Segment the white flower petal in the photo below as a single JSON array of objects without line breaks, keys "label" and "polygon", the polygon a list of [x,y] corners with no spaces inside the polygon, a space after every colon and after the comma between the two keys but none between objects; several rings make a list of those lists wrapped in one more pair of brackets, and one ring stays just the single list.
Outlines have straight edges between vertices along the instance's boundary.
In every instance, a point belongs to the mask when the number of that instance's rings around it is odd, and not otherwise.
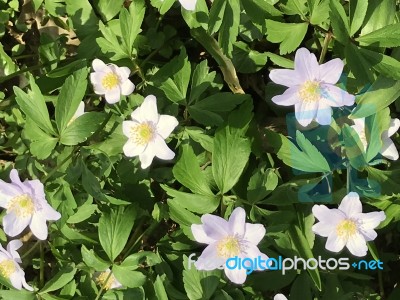
[{"label": "white flower petal", "polygon": [[127,81],[130,75],[131,70],[127,67],[119,67],[115,68],[116,75],[117,74],[118,74],[121,80],[121,82],[123,82]]},{"label": "white flower petal", "polygon": [[246,223],[244,239],[255,245],[259,245],[257,244],[264,238],[266,231],[265,227],[261,224],[254,224]]},{"label": "white flower petal", "polygon": [[102,83],[102,78],[103,78],[105,74],[102,72],[93,72],[95,73],[90,73],[90,80],[93,86],[94,85],[98,85],[102,86],[101,81]]},{"label": "white flower petal", "polygon": [[360,134],[361,132],[365,130],[365,118],[359,118],[357,119],[353,119],[354,125],[352,126],[356,132]]},{"label": "white flower petal", "polygon": [[110,90],[107,90],[105,93],[105,97],[106,101],[110,104],[114,104],[120,101],[121,94],[120,89],[118,86],[117,87]]},{"label": "white flower petal", "polygon": [[12,273],[9,278],[11,283],[14,288],[20,290],[22,289],[22,285],[21,274],[17,271],[13,273]]},{"label": "white flower petal", "polygon": [[272,81],[277,84],[289,87],[291,87],[302,84],[306,79],[299,76],[298,72],[294,70],[284,69],[275,69],[270,72],[269,76]]},{"label": "white flower petal", "polygon": [[328,237],[331,232],[335,230],[335,226],[330,223],[322,222],[318,222],[312,226],[312,230],[314,233],[323,237]]},{"label": "white flower petal", "polygon": [[143,123],[144,121],[141,115],[141,108],[140,106],[134,110],[131,114],[131,119],[136,122],[139,123]]},{"label": "white flower petal", "polygon": [[16,262],[21,263],[21,261],[20,256],[16,250],[17,250],[24,244],[19,240],[13,240],[9,242],[7,246],[7,251]]},{"label": "white flower petal", "polygon": [[396,118],[395,119],[391,119],[389,126],[388,133],[388,137],[391,137],[393,135],[399,130],[400,126],[400,120]]},{"label": "white flower petal", "polygon": [[121,86],[121,94],[127,96],[131,94],[134,90],[135,89],[135,85],[129,80],[126,80]]},{"label": "white flower petal", "polygon": [[358,194],[354,192],[351,192],[345,196],[342,201],[338,208],[341,211],[349,218],[350,218],[356,214],[361,213],[362,211],[362,205]]},{"label": "white flower petal", "polygon": [[244,248],[245,249],[241,255],[241,257],[255,259],[253,258],[258,258],[259,255],[262,259],[267,260],[269,257],[260,251],[258,247],[252,243],[248,242],[244,242],[243,244]]},{"label": "white flower petal", "polygon": [[378,212],[361,213],[357,214],[353,217],[360,223],[360,227],[362,230],[366,230],[375,229],[380,223],[386,219],[385,213],[382,211]]},{"label": "white flower petal", "polygon": [[16,169],[12,169],[10,172],[10,176],[9,174],[12,183],[16,183],[19,186],[23,185],[22,184],[22,183],[19,177],[18,171]]},{"label": "white flower petal", "polygon": [[234,209],[234,210],[231,214],[228,222],[229,230],[230,234],[234,235],[236,234],[239,236],[243,236],[245,232],[246,213],[244,209],[240,207],[238,207]]},{"label": "white flower petal", "polygon": [[365,240],[361,234],[357,232],[348,239],[346,246],[351,253],[356,256],[360,256],[358,257],[364,256],[367,254],[368,248]]},{"label": "white flower petal", "polygon": [[305,127],[309,125],[315,118],[317,113],[318,108],[318,104],[317,102],[309,101],[301,101],[303,102],[296,103],[295,106],[295,115],[298,122],[301,126]]},{"label": "white flower petal", "polygon": [[214,242],[215,242],[215,240],[207,235],[204,230],[202,224],[192,224],[191,227],[192,233],[196,241],[200,243],[210,244]]},{"label": "white flower petal", "polygon": [[278,105],[287,106],[298,104],[301,101],[298,94],[298,88],[297,86],[295,87],[291,87],[286,90],[283,94],[272,97],[271,101]]},{"label": "white flower petal", "polygon": [[155,150],[155,156],[163,160],[170,160],[174,158],[175,157],[175,153],[168,147],[164,140],[161,136],[157,135],[153,142],[150,143],[148,147],[153,147]]},{"label": "white flower petal", "polygon": [[329,235],[325,246],[326,249],[333,252],[337,252],[341,251],[344,247],[346,243],[346,240],[342,238],[341,238],[337,235],[336,231],[332,231]]},{"label": "white flower petal", "polygon": [[48,235],[48,230],[46,222],[46,220],[41,213],[38,213],[34,214],[31,221],[30,226],[29,226],[34,236],[40,240],[46,240],[46,239]]},{"label": "white flower petal", "polygon": [[345,105],[350,106],[354,105],[355,100],[355,96],[345,91],[334,85],[328,84],[321,84],[321,90],[322,88],[321,97],[322,95],[321,101],[323,101],[327,104],[332,107],[341,107]]},{"label": "white flower petal", "polygon": [[232,269],[233,270],[226,268],[225,266],[224,271],[229,280],[234,283],[239,284],[243,284],[246,280],[247,276],[246,271],[247,270],[243,268],[239,270],[238,268]]},{"label": "white flower petal", "polygon": [[316,117],[316,121],[321,125],[330,125],[331,123],[332,110],[330,106],[325,103],[321,101],[320,103],[319,101],[319,105]]},{"label": "white flower petal", "polygon": [[155,150],[153,147],[149,147],[147,146],[143,152],[139,154],[139,159],[141,163],[141,168],[144,169],[148,168],[151,164],[155,156]]},{"label": "white flower petal", "polygon": [[360,228],[360,235],[361,233],[366,241],[370,241],[374,240],[377,236],[377,235],[376,231],[372,230],[361,230]]},{"label": "white flower petal", "polygon": [[159,118],[156,128],[158,134],[164,139],[168,138],[169,136],[176,127],[179,124],[177,119],[175,117],[168,115],[160,115]]},{"label": "white flower petal", "polygon": [[383,156],[391,160],[396,160],[399,158],[399,154],[397,149],[392,140],[388,138],[389,139],[386,139],[382,140],[383,144],[382,148],[380,152]]},{"label": "white flower petal", "polygon": [[218,242],[216,242],[209,245],[204,249],[202,253],[198,259],[195,263],[195,267],[199,270],[212,270],[216,269],[225,264],[225,259],[218,256],[217,251],[217,246]]},{"label": "white flower petal", "polygon": [[3,224],[4,232],[9,236],[13,237],[21,233],[28,225],[31,219],[31,216],[25,217],[16,217],[16,215],[12,212],[7,214],[6,214],[3,219]]},{"label": "white flower petal", "polygon": [[137,122],[133,121],[123,121],[122,125],[122,129],[123,133],[126,137],[130,138],[132,129],[136,127],[138,124]]},{"label": "white flower petal", "polygon": [[179,1],[184,9],[191,11],[195,10],[197,0],[179,0]]},{"label": "white flower petal", "polygon": [[94,59],[92,63],[92,68],[93,66],[94,71],[99,72],[103,71],[106,67],[106,64],[102,61],[99,59]]},{"label": "white flower petal", "polygon": [[22,281],[22,285],[26,290],[30,291],[34,291],[33,287],[32,287],[26,283],[25,276],[20,280]]},{"label": "white flower petal", "polygon": [[331,224],[335,226],[341,221],[345,218],[345,216],[342,212],[337,209],[330,209],[324,205],[314,205],[312,209],[312,212],[315,218],[317,218],[319,221]]},{"label": "white flower petal", "polygon": [[220,217],[213,215],[209,214],[206,214],[201,217],[201,220],[203,224],[203,228],[207,236],[216,240],[220,240],[224,238],[229,235],[229,227],[228,222],[224,219]]},{"label": "white flower petal", "polygon": [[288,300],[287,297],[282,294],[277,294],[275,295],[273,300]]},{"label": "white flower petal", "polygon": [[128,157],[132,157],[137,156],[143,153],[147,146],[148,145],[138,144],[136,143],[132,140],[130,139],[124,144],[123,149],[124,154]]},{"label": "white flower petal", "polygon": [[315,55],[311,53],[308,49],[304,48],[301,48],[296,51],[295,58],[295,69],[298,74],[302,77],[307,80],[314,81],[319,79],[320,77],[320,72],[318,63]]},{"label": "white flower petal", "polygon": [[319,66],[320,73],[320,77],[321,81],[326,83],[335,84],[339,81],[341,75],[344,67],[344,64],[342,60],[338,58],[329,61]]},{"label": "white flower petal", "polygon": [[61,214],[48,204],[47,201],[41,204],[42,208],[41,214],[42,213],[45,220],[57,221],[58,220],[61,218]]},{"label": "white flower petal", "polygon": [[157,125],[159,118],[157,107],[156,97],[153,95],[148,95],[144,100],[141,106],[141,116],[143,120],[150,121]]}]

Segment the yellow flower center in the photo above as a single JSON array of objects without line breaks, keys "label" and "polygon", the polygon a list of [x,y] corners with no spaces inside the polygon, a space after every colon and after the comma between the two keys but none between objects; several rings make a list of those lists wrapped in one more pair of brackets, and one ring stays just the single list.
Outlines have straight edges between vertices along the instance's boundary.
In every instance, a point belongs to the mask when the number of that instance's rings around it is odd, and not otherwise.
[{"label": "yellow flower center", "polygon": [[110,276],[110,271],[103,271],[105,272],[101,272],[101,273],[96,279],[96,283],[100,286],[104,287],[105,290],[109,290],[116,281],[116,279],[114,275],[112,273]]},{"label": "yellow flower center", "polygon": [[347,238],[353,236],[357,231],[357,227],[356,223],[352,220],[348,219],[342,221],[337,225],[336,230],[337,235],[342,238]]},{"label": "yellow flower center", "polygon": [[225,258],[229,258],[234,257],[240,254],[241,250],[240,243],[238,239],[234,236],[228,236],[223,239],[218,243],[217,248],[217,253],[219,257]]},{"label": "yellow flower center", "polygon": [[4,259],[1,263],[0,261],[0,274],[5,278],[9,279],[10,277],[16,270],[15,262],[13,260],[9,259],[5,260]]},{"label": "yellow flower center", "polygon": [[315,81],[306,81],[301,87],[299,91],[299,97],[304,101],[311,102],[315,102],[321,99],[321,92],[320,83]]},{"label": "yellow flower center", "polygon": [[27,194],[22,194],[11,199],[7,207],[7,213],[14,212],[17,217],[22,218],[30,216],[34,213],[35,210],[34,203],[31,197]]},{"label": "yellow flower center", "polygon": [[155,128],[154,127],[151,123],[147,122],[148,123],[142,123],[136,126],[131,129],[130,137],[136,144],[143,145],[147,144],[153,139],[156,132]]},{"label": "yellow flower center", "polygon": [[363,130],[359,133],[360,142],[361,141],[364,147],[365,148],[366,148],[368,143],[367,140],[365,129]]},{"label": "yellow flower center", "polygon": [[118,75],[112,72],[110,72],[104,76],[102,80],[102,85],[106,90],[110,90],[117,86],[119,83],[119,79]]}]

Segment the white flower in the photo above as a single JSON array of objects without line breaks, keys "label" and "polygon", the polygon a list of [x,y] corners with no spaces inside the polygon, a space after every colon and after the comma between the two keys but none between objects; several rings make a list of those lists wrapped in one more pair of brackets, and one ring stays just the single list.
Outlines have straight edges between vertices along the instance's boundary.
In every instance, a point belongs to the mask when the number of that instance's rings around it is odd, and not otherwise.
[{"label": "white flower", "polygon": [[77,110],[68,123],[67,126],[69,126],[72,122],[85,113],[84,111],[85,105],[84,107],[84,103],[85,102],[81,101],[77,109]]},{"label": "white flower", "polygon": [[61,218],[61,215],[50,206],[45,198],[44,187],[42,183],[38,180],[26,180],[22,183],[19,177],[17,170],[13,169],[10,174],[11,183],[7,183],[0,179],[0,207],[6,208],[6,214],[3,219],[4,232],[9,236],[13,237],[19,234],[29,225],[32,232],[39,240],[46,240],[48,233],[48,229],[46,223],[47,220],[57,220]]},{"label": "white flower", "polygon": [[194,237],[197,242],[208,244],[196,262],[195,265],[198,270],[213,270],[218,268],[223,265],[226,276],[234,283],[241,284],[245,282],[247,276],[246,269],[242,268],[229,269],[225,263],[227,259],[235,257],[255,259],[259,256],[266,261],[268,258],[265,254],[261,253],[257,246],[265,235],[266,230],[262,224],[254,224],[246,223],[246,214],[243,208],[238,207],[232,213],[228,221],[220,217],[214,215],[208,214],[203,215],[201,219],[202,224],[192,224],[191,229]]},{"label": "white flower", "polygon": [[[196,5],[197,1],[198,0],[179,0],[179,1],[184,9],[191,11],[195,10]],[[161,0],[162,2],[165,0]]]},{"label": "white flower", "polygon": [[121,95],[129,95],[134,91],[135,85],[128,79],[130,74],[130,69],[127,67],[119,67],[113,64],[109,64],[107,65],[102,61],[98,59],[94,59],[92,65],[95,72],[91,73],[90,77],[95,93],[99,95],[105,95],[106,100],[109,104],[113,104],[121,100],[120,99]]},{"label": "white flower", "polygon": [[26,283],[25,276],[24,272],[18,264],[22,262],[20,256],[16,250],[17,250],[22,246],[22,242],[19,240],[13,240],[8,243],[6,251],[0,244],[0,272],[1,276],[2,276],[10,281],[13,287],[19,290],[23,287],[29,291],[33,291],[33,288]]},{"label": "white flower", "polygon": [[286,106],[295,105],[295,117],[301,126],[307,126],[314,120],[323,125],[328,125],[331,123],[332,107],[350,106],[354,104],[355,96],[348,93],[334,85],[338,82],[343,70],[344,64],[342,60],[338,59],[334,59],[319,66],[315,55],[305,48],[301,48],[296,51],[295,60],[295,66],[294,70],[283,69],[271,70],[269,77],[275,83],[289,87],[282,95],[273,96],[272,100],[275,104]]},{"label": "white flower", "polygon": [[[94,279],[97,284],[102,287],[104,287],[105,290],[114,289],[122,287],[122,284],[115,278],[114,274],[112,274],[110,269],[108,267],[108,269],[102,272],[96,272],[94,275]],[[110,274],[111,272],[111,276]]]},{"label": "white flower", "polygon": [[164,160],[172,160],[176,154],[170,150],[164,140],[167,138],[178,124],[177,118],[167,115],[159,115],[157,108],[156,97],[152,95],[148,95],[144,100],[141,106],[134,110],[131,115],[132,121],[124,121],[122,126],[124,135],[128,137],[128,140],[124,146],[123,149],[124,154],[129,157],[138,156],[141,162],[141,167],[144,169],[151,165],[154,156]]},{"label": "white flower", "polygon": [[[396,118],[390,121],[389,129],[383,132],[381,137],[382,141],[382,148],[380,153],[387,158],[392,160],[396,160],[399,158],[399,154],[393,142],[390,137],[396,133],[400,127],[400,120]],[[365,118],[358,119],[353,120],[355,124],[351,126],[358,134],[363,145],[365,151],[366,151],[368,144],[365,131]]]},{"label": "white flower", "polygon": [[356,256],[366,256],[368,249],[366,242],[374,240],[378,235],[374,230],[386,217],[384,211],[378,212],[362,213],[362,204],[357,193],[351,192],[345,196],[337,209],[330,209],[323,205],[314,205],[312,209],[313,214],[320,221],[312,227],[313,232],[321,236],[328,238],[325,247],[328,251],[339,252],[346,246],[351,253]]},{"label": "white flower", "polygon": [[273,300],[288,300],[287,297],[282,294],[277,294],[275,295]]}]

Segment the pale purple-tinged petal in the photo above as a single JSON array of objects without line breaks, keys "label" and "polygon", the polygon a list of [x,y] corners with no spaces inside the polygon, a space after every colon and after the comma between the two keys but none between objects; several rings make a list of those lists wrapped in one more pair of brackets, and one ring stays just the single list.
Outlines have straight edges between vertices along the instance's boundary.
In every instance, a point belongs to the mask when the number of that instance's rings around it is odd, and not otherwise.
[{"label": "pale purple-tinged petal", "polygon": [[272,81],[277,84],[285,86],[290,87],[302,84],[306,79],[306,78],[299,76],[299,73],[294,70],[284,69],[275,69],[270,72],[269,76]]},{"label": "pale purple-tinged petal", "polygon": [[244,239],[255,245],[259,245],[257,244],[264,238],[266,231],[265,227],[261,224],[256,224],[246,223],[245,228],[245,232]]},{"label": "pale purple-tinged petal", "polygon": [[131,94],[134,90],[135,89],[135,85],[129,80],[126,80],[121,86],[121,94],[127,96]]},{"label": "pale purple-tinged petal", "polygon": [[16,217],[15,213],[11,211],[11,213],[6,214],[3,219],[3,228],[5,233],[9,236],[13,237],[21,233],[28,225],[31,219],[31,216],[25,217]]},{"label": "pale purple-tinged petal", "polygon": [[329,125],[331,124],[332,108],[324,102],[320,101],[316,117],[316,121],[321,125]]},{"label": "pale purple-tinged petal", "polygon": [[179,0],[179,1],[184,9],[191,11],[195,10],[197,0]]},{"label": "pale purple-tinged petal", "polygon": [[302,77],[306,80],[314,81],[319,79],[320,76],[319,71],[319,66],[315,55],[311,53],[305,48],[301,48],[296,51],[295,58],[295,71]]},{"label": "pale purple-tinged petal", "polygon": [[225,264],[225,259],[221,257],[218,256],[217,249],[218,242],[216,242],[209,245],[205,248],[200,256],[194,265],[199,270],[212,270],[216,269]]},{"label": "pale purple-tinged petal", "polygon": [[93,73],[90,73],[90,80],[93,85],[100,85],[102,88],[102,80],[103,78],[106,74],[102,72],[97,72]]},{"label": "pale purple-tinged petal", "polygon": [[130,70],[128,67],[117,67],[115,70],[116,72],[119,76],[121,80],[121,82],[126,82],[129,77],[131,71]]},{"label": "pale purple-tinged petal", "polygon": [[22,185],[22,183],[19,177],[18,171],[15,169],[11,169],[9,177],[10,175],[11,182],[17,184],[18,186]]},{"label": "pale purple-tinged petal", "polygon": [[400,126],[400,120],[396,118],[395,119],[391,119],[389,126],[389,128],[387,132],[387,137],[391,137],[393,135],[399,130]]},{"label": "pale purple-tinged petal", "polygon": [[35,214],[34,214],[31,221],[30,226],[29,226],[34,236],[40,240],[46,240],[46,239],[48,235],[48,230],[46,222],[46,219],[44,218],[42,214],[37,213]]},{"label": "pale purple-tinged petal", "polygon": [[362,212],[362,205],[358,194],[354,192],[351,192],[345,196],[341,202],[338,208],[341,211],[349,218],[350,218],[357,214]]},{"label": "pale purple-tinged petal", "polygon": [[156,97],[153,95],[148,95],[144,100],[141,106],[141,116],[143,120],[150,121],[157,125],[159,118],[157,107]]},{"label": "pale purple-tinged petal", "polygon": [[239,270],[238,268],[232,269],[233,270],[226,268],[225,266],[224,271],[228,279],[232,282],[238,284],[243,284],[246,280],[247,276],[246,271],[247,270],[243,268]]},{"label": "pale purple-tinged petal", "polygon": [[360,118],[356,119],[353,119],[354,125],[351,126],[357,131],[357,133],[363,132],[361,131],[364,131],[365,127],[365,118]]},{"label": "pale purple-tinged petal", "polygon": [[301,101],[303,102],[296,103],[295,106],[295,115],[298,122],[301,126],[305,127],[309,125],[315,118],[317,113],[318,107],[318,103],[313,101]]},{"label": "pale purple-tinged petal", "polygon": [[151,142],[150,143],[148,147],[153,147],[155,152],[155,156],[163,160],[170,160],[174,158],[175,157],[175,153],[168,147],[164,140],[161,136],[157,135],[155,139]]},{"label": "pale purple-tinged petal", "polygon": [[365,240],[361,234],[357,232],[349,238],[346,244],[346,246],[350,252],[354,255],[359,257],[364,256],[367,254],[368,248]]},{"label": "pale purple-tinged petal", "polygon": [[378,212],[361,213],[354,215],[354,217],[360,224],[360,229],[364,230],[375,229],[380,223],[386,219],[385,213],[382,211]]},{"label": "pale purple-tinged petal", "polygon": [[42,208],[41,212],[43,214],[43,218],[47,220],[54,221],[60,220],[61,216],[62,215],[46,202],[41,204]]},{"label": "pale purple-tinged petal", "polygon": [[261,256],[262,259],[268,259],[268,256],[261,252],[257,246],[252,243],[246,241],[244,242],[243,242],[242,246],[244,250],[241,254],[242,257],[249,258],[253,259],[259,257],[257,256]]},{"label": "pale purple-tinged petal", "polygon": [[29,285],[27,283],[25,279],[25,273],[21,280],[22,284],[23,287],[29,291],[34,291],[33,287],[32,287]]},{"label": "pale purple-tinged petal", "polygon": [[336,231],[332,231],[329,235],[325,246],[326,249],[333,252],[337,252],[341,251],[344,247],[346,243],[346,240],[342,238],[341,238],[337,235]]},{"label": "pale purple-tinged petal", "polygon": [[6,208],[10,200],[11,200],[15,197],[23,193],[23,192],[18,186],[4,182],[5,181],[0,180],[0,207]]},{"label": "pale purple-tinged petal", "polygon": [[330,224],[332,223],[322,222],[318,222],[312,226],[312,230],[314,233],[323,237],[328,237],[331,232],[335,230],[335,225]]},{"label": "pale purple-tinged petal", "polygon": [[367,241],[373,241],[377,236],[377,235],[376,231],[372,230],[362,230],[360,229],[359,231],[362,235],[366,242]]},{"label": "pale purple-tinged petal", "polygon": [[179,124],[177,119],[175,117],[168,115],[160,115],[159,118],[156,129],[158,134],[164,139],[168,138],[169,136],[176,127]]},{"label": "pale purple-tinged petal", "polygon": [[391,160],[396,160],[399,158],[399,154],[397,149],[392,140],[388,138],[389,139],[386,139],[382,140],[383,144],[382,148],[380,152],[383,156]]},{"label": "pale purple-tinged petal", "polygon": [[210,244],[216,241],[212,238],[207,235],[204,230],[202,224],[192,224],[191,227],[192,233],[196,241],[200,243]]},{"label": "pale purple-tinged petal", "polygon": [[94,59],[92,63],[92,65],[93,69],[97,72],[102,72],[105,68],[106,70],[106,64],[102,61],[99,59]]},{"label": "pale purple-tinged petal", "polygon": [[345,218],[345,216],[342,212],[337,209],[330,209],[328,208],[324,205],[314,205],[312,209],[312,212],[315,218],[317,218],[319,221],[331,224],[335,226],[341,221]]},{"label": "pale purple-tinged petal", "polygon": [[45,198],[44,185],[40,182],[41,181],[36,179],[34,180],[26,180],[26,181],[22,183],[27,189],[29,189],[31,194],[35,196],[34,198],[39,199],[45,200]]},{"label": "pale purple-tinged petal", "polygon": [[106,91],[102,85],[103,84],[93,84],[93,88],[94,92],[98,95],[103,95],[107,92]]},{"label": "pale purple-tinged petal", "polygon": [[147,146],[147,145],[142,144],[138,144],[134,142],[134,141],[130,139],[124,144],[123,149],[124,154],[128,157],[132,157],[137,156],[143,153]]},{"label": "pale purple-tinged petal", "polygon": [[321,84],[321,101],[323,101],[330,106],[333,107],[351,106],[354,105],[355,101],[355,96],[345,91],[334,85],[328,84]]},{"label": "pale purple-tinged petal", "polygon": [[22,289],[22,286],[21,273],[17,271],[16,271],[11,274],[9,279],[10,279],[11,284],[15,289],[20,290]]},{"label": "pale purple-tinged petal", "polygon": [[238,208],[235,208],[230,217],[228,222],[229,230],[230,234],[234,235],[243,236],[245,232],[246,213],[244,209],[240,207],[236,207]]},{"label": "pale purple-tinged petal", "polygon": [[105,92],[105,97],[106,101],[110,104],[114,104],[120,101],[121,94],[120,89],[118,86],[114,88]]},{"label": "pale purple-tinged petal", "polygon": [[141,108],[140,106],[134,110],[131,114],[131,119],[134,121],[138,123],[142,123],[144,121],[141,115]]},{"label": "pale purple-tinged petal", "polygon": [[136,127],[136,126],[140,124],[134,121],[123,121],[122,124],[122,129],[123,133],[126,137],[130,138],[132,129]]},{"label": "pale purple-tinged petal", "polygon": [[24,244],[19,240],[13,240],[9,242],[7,246],[7,251],[16,262],[20,263],[22,262],[20,258],[20,256],[16,250],[17,250]]},{"label": "pale purple-tinged petal", "polygon": [[275,295],[273,300],[288,300],[287,297],[286,297],[282,294],[277,294]]},{"label": "pale purple-tinged petal", "polygon": [[344,66],[344,64],[342,60],[338,58],[329,61],[319,66],[320,76],[320,80],[323,82],[332,84],[336,84],[339,80],[343,70]]},{"label": "pale purple-tinged petal", "polygon": [[298,87],[291,87],[287,89],[283,94],[272,97],[271,101],[278,105],[287,106],[294,105],[300,103],[301,99],[299,98],[298,91]]},{"label": "pale purple-tinged petal", "polygon": [[144,151],[140,154],[139,155],[139,159],[141,163],[141,168],[144,169],[145,169],[150,166],[155,156],[155,150],[153,147],[149,147],[147,146]]},{"label": "pale purple-tinged petal", "polygon": [[224,238],[229,235],[229,227],[228,222],[224,219],[220,217],[213,215],[209,214],[206,214],[201,217],[201,220],[203,224],[203,228],[207,236],[216,240],[220,240]]}]

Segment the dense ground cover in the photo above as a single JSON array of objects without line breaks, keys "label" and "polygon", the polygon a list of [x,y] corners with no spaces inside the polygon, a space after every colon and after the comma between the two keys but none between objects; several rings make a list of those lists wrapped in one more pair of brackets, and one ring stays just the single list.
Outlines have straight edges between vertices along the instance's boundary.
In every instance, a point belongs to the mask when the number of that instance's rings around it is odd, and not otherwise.
[{"label": "dense ground cover", "polygon": [[170,299],[398,299],[400,192],[397,142],[399,126],[400,66],[399,3],[395,0],[213,0],[78,0],[0,0],[0,167],[0,204],[2,208],[0,232],[0,297],[4,299]]}]

